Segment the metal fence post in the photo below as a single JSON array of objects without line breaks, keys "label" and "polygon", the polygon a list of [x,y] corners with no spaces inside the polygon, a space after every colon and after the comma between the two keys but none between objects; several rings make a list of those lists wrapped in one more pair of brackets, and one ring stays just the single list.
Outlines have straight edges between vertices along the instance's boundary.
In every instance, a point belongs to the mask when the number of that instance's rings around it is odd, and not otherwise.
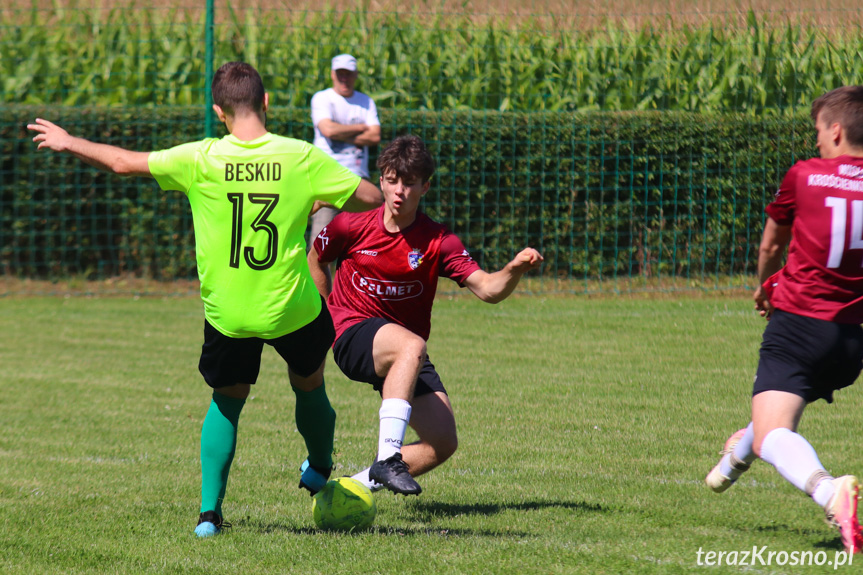
[{"label": "metal fence post", "polygon": [[207,0],[206,9],[206,22],[205,41],[206,45],[205,64],[205,137],[214,137],[215,133],[215,126],[211,86],[214,73],[214,0]]}]

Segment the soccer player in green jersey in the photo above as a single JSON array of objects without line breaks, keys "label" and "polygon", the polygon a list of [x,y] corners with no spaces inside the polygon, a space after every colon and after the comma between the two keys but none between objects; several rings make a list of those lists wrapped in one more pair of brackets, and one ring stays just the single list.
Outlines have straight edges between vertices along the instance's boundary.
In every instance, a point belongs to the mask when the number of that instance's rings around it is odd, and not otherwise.
[{"label": "soccer player in green jersey", "polygon": [[258,374],[263,344],[271,344],[287,363],[289,379],[296,396],[296,424],[305,441],[309,454],[301,469],[300,487],[314,493],[324,486],[331,472],[335,415],[326,394],[323,375],[326,354],[335,337],[331,317],[310,276],[306,258],[305,231],[309,213],[324,203],[346,211],[364,211],[382,204],[380,189],[356,176],[309,143],[268,133],[265,125],[269,100],[259,73],[250,65],[231,61],[217,70],[212,83],[213,109],[230,134],[221,139],[211,138],[156,152],[136,152],[71,136],[60,127],[41,118],[28,125],[39,148],[68,153],[100,169],[121,175],[154,177],[162,190],[180,190],[188,195],[194,220],[197,264],[205,315],[204,338],[199,369],[213,393],[201,435],[202,500],[196,533],[200,538],[217,534],[229,524],[223,520],[222,505],[236,445],[238,418]]}]

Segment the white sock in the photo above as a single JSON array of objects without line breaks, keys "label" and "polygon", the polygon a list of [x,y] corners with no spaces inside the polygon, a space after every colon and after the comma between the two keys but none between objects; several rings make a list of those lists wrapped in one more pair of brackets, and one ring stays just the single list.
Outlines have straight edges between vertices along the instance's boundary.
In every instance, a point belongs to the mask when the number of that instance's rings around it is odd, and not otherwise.
[{"label": "white sock", "polygon": [[733,454],[736,458],[745,463],[750,464],[757,459],[753,449],[753,444],[754,436],[753,425],[750,421],[743,436],[731,452],[725,455],[720,462],[720,472],[724,476],[734,480],[738,479],[743,472],[733,468],[731,464],[731,455]]},{"label": "white sock", "polygon": [[811,498],[823,508],[827,506],[835,492],[835,489],[832,477],[826,477],[817,484]]},{"label": "white sock", "polygon": [[367,468],[362,471],[352,476],[352,478],[362,483],[372,491],[377,491],[383,488],[383,485],[373,480],[369,476],[369,468]]},{"label": "white sock", "polygon": [[810,477],[817,471],[823,471],[823,467],[813,447],[800,435],[786,428],[777,428],[767,434],[762,444],[761,451],[761,458],[775,467],[782,476],[800,490],[806,492],[806,484]]},{"label": "white sock", "polygon": [[753,449],[754,433],[753,424],[750,422],[746,429],[746,431],[741,439],[732,451],[737,458],[747,463],[751,463],[757,459],[757,457]]},{"label": "white sock", "polygon": [[401,451],[403,442],[411,412],[411,404],[404,400],[391,398],[383,400],[379,413],[379,439],[377,455],[377,460],[384,460]]}]

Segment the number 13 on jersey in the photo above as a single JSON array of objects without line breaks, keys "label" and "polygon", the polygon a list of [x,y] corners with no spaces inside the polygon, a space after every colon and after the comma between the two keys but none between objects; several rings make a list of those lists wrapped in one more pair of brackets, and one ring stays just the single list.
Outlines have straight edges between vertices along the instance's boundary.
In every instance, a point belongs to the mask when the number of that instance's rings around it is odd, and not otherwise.
[{"label": "number 13 on jersey", "polygon": [[280,197],[276,194],[254,193],[245,194],[250,203],[263,205],[262,209],[250,226],[255,233],[260,232],[267,234],[266,252],[262,260],[255,257],[254,248],[250,246],[242,247],[242,234],[244,199],[244,193],[228,193],[227,198],[233,205],[231,237],[230,267],[239,268],[241,252],[247,265],[253,270],[265,270],[271,267],[275,263],[278,252],[278,230],[273,222],[267,219],[272,213],[278,203]]}]

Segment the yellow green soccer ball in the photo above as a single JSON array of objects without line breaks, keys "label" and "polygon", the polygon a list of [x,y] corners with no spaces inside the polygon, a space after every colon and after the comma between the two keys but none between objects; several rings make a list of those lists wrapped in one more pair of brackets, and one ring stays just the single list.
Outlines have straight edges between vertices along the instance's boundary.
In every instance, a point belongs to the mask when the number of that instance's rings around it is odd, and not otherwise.
[{"label": "yellow green soccer ball", "polygon": [[372,525],[376,514],[376,506],[372,493],[365,485],[350,477],[342,477],[329,481],[313,498],[312,506],[314,521],[318,528],[328,530],[351,531],[365,529]]}]

